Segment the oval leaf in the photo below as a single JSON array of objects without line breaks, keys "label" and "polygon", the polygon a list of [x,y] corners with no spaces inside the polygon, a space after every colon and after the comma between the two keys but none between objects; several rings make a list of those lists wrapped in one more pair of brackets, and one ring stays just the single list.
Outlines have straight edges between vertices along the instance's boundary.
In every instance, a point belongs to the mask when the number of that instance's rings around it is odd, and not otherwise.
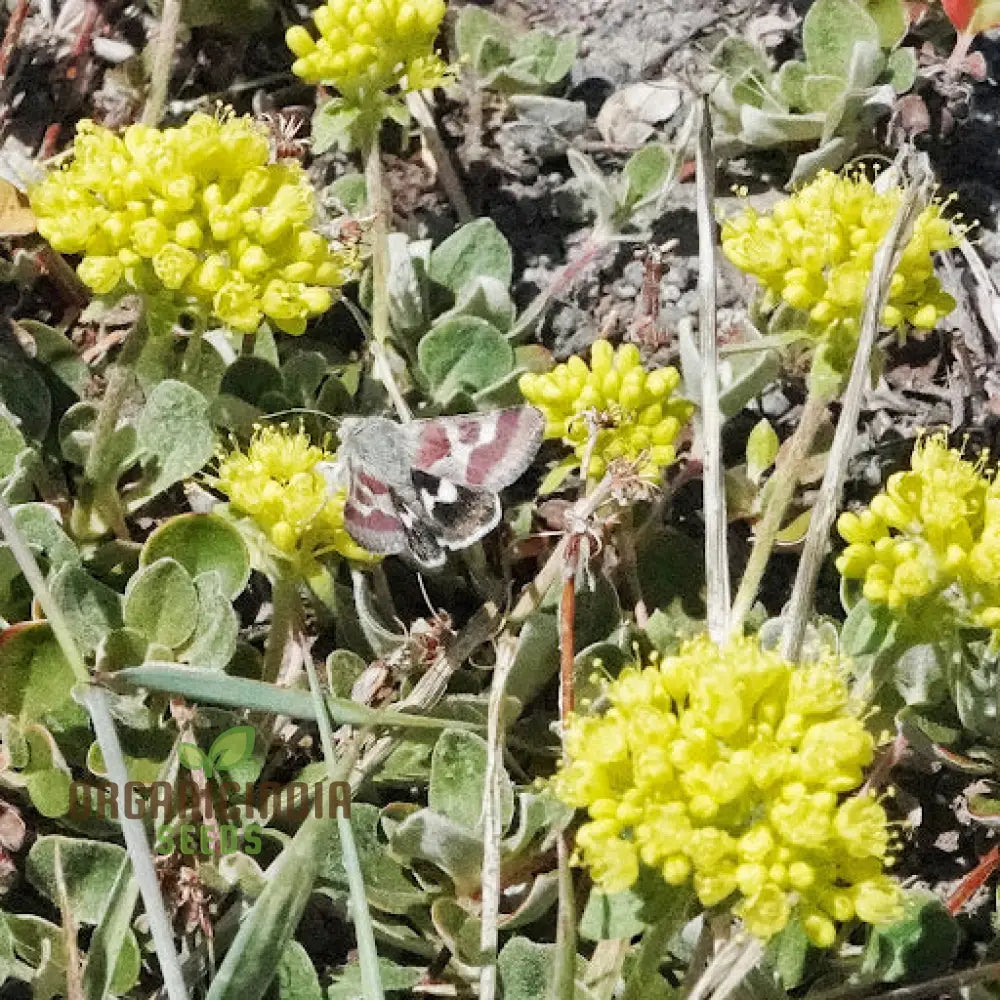
[{"label": "oval leaf", "polygon": [[217,514],[182,514],[167,521],[150,534],[143,547],[140,557],[140,566],[147,566],[162,558],[169,557],[180,563],[193,579],[210,570],[219,574],[226,596],[231,600],[240,594],[248,582],[250,573],[250,555],[242,536],[234,526]]},{"label": "oval leaf", "polygon": [[171,648],[179,647],[192,635],[197,621],[198,599],[196,588],[188,573],[180,563],[170,558],[163,558],[139,570],[131,579],[126,587],[124,610],[124,623],[146,635],[150,641]]}]

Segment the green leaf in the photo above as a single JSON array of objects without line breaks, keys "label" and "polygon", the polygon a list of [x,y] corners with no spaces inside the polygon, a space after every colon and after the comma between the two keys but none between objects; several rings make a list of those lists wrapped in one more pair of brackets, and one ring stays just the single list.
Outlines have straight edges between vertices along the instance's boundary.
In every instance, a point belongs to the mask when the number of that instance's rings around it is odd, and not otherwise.
[{"label": "green leaf", "polygon": [[337,178],[327,189],[327,193],[339,202],[347,215],[362,215],[368,203],[366,179],[362,173],[355,172],[345,174]]},{"label": "green leaf", "polygon": [[74,918],[79,924],[94,925],[99,922],[115,890],[120,873],[127,864],[127,856],[124,849],[116,845],[99,841],[74,839],[58,835],[48,835],[37,839],[28,855],[25,871],[29,880],[45,897],[58,906],[60,897],[56,881],[56,851],[58,850],[67,894]]},{"label": "green leaf", "polygon": [[216,771],[228,771],[237,766],[252,755],[256,738],[256,731],[252,725],[241,725],[227,729],[216,738],[209,751],[208,755]]},{"label": "green leaf", "polygon": [[796,61],[789,61],[782,64],[774,80],[774,86],[776,91],[789,107],[799,110],[804,109],[804,86],[808,71],[804,63]]},{"label": "green leaf", "polygon": [[816,74],[806,76],[803,81],[802,93],[805,109],[814,112],[823,113],[837,101],[843,97],[847,85],[842,77],[831,75],[823,75]]},{"label": "green leaf", "polygon": [[439,323],[419,342],[418,359],[421,370],[430,383],[435,399],[442,403],[447,403],[462,391],[473,393],[488,387],[511,371],[514,361],[514,350],[502,333],[485,321],[472,316],[459,316]]},{"label": "green leaf", "polygon": [[[116,680],[137,686],[179,694],[194,701],[236,708],[243,708],[316,721],[316,713],[311,695],[305,691],[289,689],[242,677],[227,675],[219,671],[159,662],[149,662],[139,666],[126,668],[118,672]],[[339,725],[400,727],[413,729],[440,730],[448,728],[465,728],[473,731],[484,727],[474,723],[464,723],[395,711],[368,708],[345,698],[326,698],[333,721]]]},{"label": "green leaf", "polygon": [[[371,804],[354,802],[351,806],[349,819],[355,842],[369,902],[374,907],[387,913],[404,914],[427,900],[423,889],[413,881],[405,867],[387,851],[385,841],[379,835],[380,810]],[[338,831],[334,831],[328,855],[321,872],[321,880],[343,893],[348,892],[348,879],[343,865],[341,843]]]},{"label": "green leaf", "polygon": [[664,146],[659,144],[650,144],[639,150],[630,157],[623,169],[623,175],[627,183],[626,203],[631,206],[657,194],[663,186],[672,176],[675,155]]},{"label": "green leaf", "polygon": [[[487,743],[482,737],[465,731],[447,729],[437,741],[433,750],[428,797],[428,807],[469,829],[480,828],[487,763]],[[512,817],[514,805],[514,791],[506,772],[502,769],[500,799],[501,824],[505,829]]]},{"label": "green leaf", "polygon": [[112,630],[122,625],[122,602],[118,594],[77,565],[65,565],[53,578],[51,584],[52,596],[62,611],[72,634],[83,656],[90,657]]},{"label": "green leaf", "polygon": [[229,664],[236,652],[239,633],[239,619],[222,587],[220,574],[214,571],[201,574],[194,581],[198,598],[198,610],[194,633],[187,644],[178,651],[178,658],[185,663],[222,670]]},{"label": "green leaf", "polygon": [[264,397],[282,394],[286,390],[283,375],[276,365],[261,357],[249,356],[240,356],[228,367],[220,385],[220,393],[232,396],[251,404],[259,405]]},{"label": "green leaf", "polygon": [[767,418],[763,418],[755,425],[748,438],[746,448],[747,474],[753,482],[759,484],[763,475],[773,464],[777,455],[780,443],[777,435]]},{"label": "green leaf", "polygon": [[482,836],[430,809],[424,808],[408,816],[391,832],[390,841],[391,849],[397,856],[431,863],[442,870],[454,884],[456,892],[460,895],[469,895],[477,890],[481,876],[482,858]]},{"label": "green leaf", "polygon": [[731,35],[723,39],[711,55],[711,66],[733,81],[749,74],[762,82],[769,81],[771,74],[770,64],[766,54],[760,47],[737,35]]},{"label": "green leaf", "polygon": [[0,413],[13,415],[18,428],[26,437],[37,440],[43,438],[49,426],[52,412],[51,395],[45,380],[34,364],[22,358],[5,354],[0,355]]},{"label": "green leaf", "polygon": [[[106,905],[91,939],[83,975],[83,992],[85,1000],[103,1000],[111,990],[113,979],[119,980],[115,985],[124,985],[119,981],[127,977],[118,975],[120,965],[129,965],[133,953],[128,942],[134,940],[130,927],[132,917],[139,894],[138,884],[133,875],[130,863],[121,866]],[[138,948],[134,951],[136,979],[138,975]],[[132,986],[128,985],[116,993],[126,993]]]},{"label": "green leaf", "polygon": [[178,743],[178,755],[181,764],[191,770],[205,770],[208,774],[212,769],[210,760],[196,744],[185,742]]},{"label": "green leaf", "polygon": [[915,85],[918,69],[918,62],[916,53],[913,48],[908,47],[895,50],[888,56],[887,69],[890,85],[897,94],[907,93]]},{"label": "green leaf", "polygon": [[151,641],[172,649],[180,646],[190,638],[195,628],[198,611],[198,596],[196,588],[186,569],[173,558],[162,558],[142,568],[130,579],[125,591],[124,624],[145,634]]},{"label": "green leaf", "polygon": [[153,389],[136,424],[138,440],[146,455],[151,478],[142,484],[143,498],[149,498],[198,472],[215,454],[216,440],[209,418],[209,403],[200,392],[181,382],[165,379]]},{"label": "green leaf", "polygon": [[345,698],[349,698],[354,684],[367,668],[367,662],[355,652],[347,649],[339,649],[331,652],[326,659],[326,670],[329,689],[334,696]]},{"label": "green leaf", "polygon": [[310,133],[311,141],[311,150],[316,156],[336,147],[347,152],[355,146],[355,133],[361,121],[361,112],[358,108],[349,106],[341,98],[334,98],[317,107],[312,118]]},{"label": "green leaf", "polygon": [[786,926],[767,943],[766,957],[779,975],[782,987],[786,991],[795,989],[803,982],[810,946],[802,923],[797,915],[793,915]]},{"label": "green leaf", "polygon": [[319,978],[306,950],[301,944],[293,940],[286,947],[282,953],[278,968],[278,1000],[324,1000]]},{"label": "green leaf", "polygon": [[[379,957],[378,961],[379,977],[385,992],[389,994],[405,993],[408,997],[413,996],[412,988],[422,979],[425,973],[425,967],[411,967],[399,965],[387,958]],[[364,1000],[360,964],[352,963],[344,968],[334,979],[327,991],[327,1000]]]},{"label": "green leaf", "polygon": [[818,112],[807,114],[788,114],[764,111],[744,104],[740,108],[740,121],[741,137],[746,143],[759,148],[771,148],[789,143],[811,142],[820,138],[828,117],[823,113]]},{"label": "green leaf", "polygon": [[229,521],[215,514],[188,513],[169,518],[148,536],[140,555],[140,566],[145,567],[162,558],[170,557],[181,564],[195,580],[200,574],[213,571],[219,574],[223,592],[228,600],[232,600],[242,592],[248,582],[250,573],[250,559],[249,552],[241,534]]},{"label": "green leaf", "polygon": [[862,971],[884,982],[896,982],[909,979],[924,980],[949,970],[957,951],[960,939],[958,924],[938,897],[926,890],[916,890],[905,894],[903,918],[886,927],[872,928],[864,955]]},{"label": "green leaf", "polygon": [[455,306],[440,317],[438,321],[456,316],[473,316],[481,318],[497,329],[505,333],[511,329],[516,315],[516,309],[507,286],[494,277],[482,276],[467,283],[458,295]]},{"label": "green leaf", "polygon": [[478,219],[461,227],[431,253],[429,265],[429,277],[434,281],[448,288],[457,295],[470,282],[480,277],[486,276],[494,278],[509,287],[513,273],[513,259],[510,245],[491,219]]},{"label": "green leaf", "polygon": [[907,18],[903,0],[865,0],[865,7],[877,26],[879,35],[879,43],[882,49],[893,49],[905,36],[907,29]]},{"label": "green leaf", "polygon": [[484,41],[490,39],[506,48],[517,34],[512,24],[477,6],[461,6],[456,23],[456,41],[459,55],[470,62],[479,73],[495,68],[495,65],[480,65],[481,51]]},{"label": "green leaf", "polygon": [[300,827],[293,838],[267,872],[267,885],[241,922],[236,936],[226,953],[225,958],[207,993],[207,1000],[260,1000],[276,975],[281,957],[292,938],[311,895],[322,863],[328,852],[331,834],[337,822],[333,819],[318,819],[311,815]]},{"label": "green leaf", "polygon": [[879,43],[879,27],[863,5],[852,0],[815,0],[805,16],[803,24],[803,44],[810,73],[816,73],[846,78],[855,45],[859,42]]},{"label": "green leaf", "polygon": [[556,616],[548,612],[535,612],[525,622],[519,634],[513,661],[505,688],[507,695],[516,698],[525,709],[546,687],[558,669],[559,632]]},{"label": "green leaf", "polygon": [[14,521],[28,544],[38,550],[48,563],[50,571],[54,572],[68,565],[80,565],[81,557],[76,546],[63,529],[54,508],[45,503],[27,503],[15,507],[12,512]]},{"label": "green leaf", "polygon": [[649,869],[643,869],[637,882],[631,889],[616,893],[606,893],[596,887],[592,888],[580,920],[579,933],[587,940],[596,941],[635,937],[667,915],[676,912],[678,921],[681,921],[691,899],[691,891],[686,888],[671,887]]},{"label": "green leaf", "polygon": [[[516,936],[507,941],[498,957],[498,970],[503,989],[504,1000],[535,1000],[550,996],[556,956],[556,945],[536,943],[525,938]],[[576,981],[573,995],[576,1000],[594,1000],[595,994],[583,984],[586,972],[586,962],[579,954],[576,958]]]},{"label": "green leaf", "polygon": [[25,622],[0,631],[0,675],[3,679],[0,689],[0,714],[15,715],[24,723],[39,722],[56,734],[86,725],[88,717],[82,708],[73,701],[70,691],[76,680],[72,669],[65,659],[48,622]]},{"label": "green leaf", "polygon": [[25,439],[12,420],[0,412],[0,477],[7,477],[14,469],[16,459],[26,447]]}]

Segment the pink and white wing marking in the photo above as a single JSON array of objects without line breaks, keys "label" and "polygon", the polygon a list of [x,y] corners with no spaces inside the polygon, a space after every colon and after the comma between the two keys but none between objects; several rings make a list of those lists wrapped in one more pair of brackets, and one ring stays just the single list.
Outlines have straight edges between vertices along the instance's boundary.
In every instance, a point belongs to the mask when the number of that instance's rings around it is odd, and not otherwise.
[{"label": "pink and white wing marking", "polygon": [[348,497],[344,511],[345,526],[354,541],[370,552],[377,554],[396,554],[406,551],[408,547],[406,531],[398,515],[388,486],[378,478],[362,470],[351,469]]},{"label": "pink and white wing marking", "polygon": [[488,413],[441,417],[410,424],[416,435],[412,462],[415,468],[443,479],[458,483],[476,492],[497,492],[517,480],[531,464],[542,440],[545,424],[541,411],[531,406],[518,406]]}]

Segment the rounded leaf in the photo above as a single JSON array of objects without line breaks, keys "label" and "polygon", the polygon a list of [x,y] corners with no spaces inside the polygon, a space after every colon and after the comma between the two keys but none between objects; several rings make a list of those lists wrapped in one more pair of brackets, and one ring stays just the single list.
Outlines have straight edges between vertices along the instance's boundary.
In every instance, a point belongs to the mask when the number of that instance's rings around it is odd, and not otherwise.
[{"label": "rounded leaf", "polygon": [[77,839],[53,835],[41,837],[36,841],[27,858],[26,873],[30,882],[49,900],[58,906],[60,895],[57,874],[57,858],[74,919],[80,923],[92,925],[99,921],[113,889],[120,870],[128,860],[124,848],[107,842]]},{"label": "rounded leaf", "polygon": [[224,592],[230,601],[240,594],[247,584],[250,573],[250,555],[242,536],[232,524],[218,515],[190,513],[174,517],[159,526],[147,539],[140,555],[140,566],[145,567],[162,558],[175,559],[194,579],[204,572],[213,571],[219,574]]},{"label": "rounded leaf", "polygon": [[142,568],[130,579],[125,591],[124,624],[145,634],[151,642],[172,648],[182,645],[193,633],[196,625],[198,609],[198,595],[193,581],[185,568],[173,558],[162,558]]},{"label": "rounded leaf", "polygon": [[421,369],[431,385],[435,398],[444,404],[462,391],[475,393],[500,380],[511,371],[514,361],[513,348],[503,335],[488,322],[473,316],[458,316],[439,323],[421,340],[418,349],[418,360]]}]

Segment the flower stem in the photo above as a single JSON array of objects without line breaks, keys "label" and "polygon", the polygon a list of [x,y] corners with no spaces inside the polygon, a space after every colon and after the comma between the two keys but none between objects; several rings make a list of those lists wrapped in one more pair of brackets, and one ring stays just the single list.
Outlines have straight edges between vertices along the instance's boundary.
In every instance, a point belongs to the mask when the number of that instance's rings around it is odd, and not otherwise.
[{"label": "flower stem", "polygon": [[809,452],[826,412],[830,397],[825,392],[810,389],[798,424],[789,442],[787,450],[779,461],[773,477],[768,503],[756,530],[754,543],[733,604],[729,626],[731,635],[740,635],[746,618],[755,601],[784,517],[798,483],[802,465]]},{"label": "flower stem", "polygon": [[268,683],[275,683],[287,673],[286,664],[291,661],[294,654],[290,641],[297,627],[301,611],[301,600],[297,582],[283,574],[277,576],[272,582],[272,618],[265,648],[262,680]]},{"label": "flower stem", "polygon": [[391,208],[385,196],[379,136],[375,127],[364,149],[365,173],[369,210],[372,216],[371,238],[372,244],[372,287],[371,337],[370,344],[374,361],[374,372],[385,388],[401,421],[406,422],[412,419],[412,415],[395,379],[388,357],[387,345],[391,335],[388,286],[389,270],[388,234]]},{"label": "flower stem", "polygon": [[[341,857],[348,880],[351,908],[358,950],[364,1000],[383,1000],[384,994],[379,972],[378,955],[357,847],[349,818],[338,810],[337,823],[341,849]],[[324,756],[331,782],[343,780],[344,769],[336,754],[332,726],[311,653],[304,647],[302,653],[317,716]],[[292,631],[291,641],[303,642],[296,629]]]},{"label": "flower stem", "polygon": [[181,18],[182,0],[163,0],[163,4],[159,26],[155,37],[150,88],[142,116],[142,123],[149,126],[156,127],[162,117],[166,102],[172,61]]}]

